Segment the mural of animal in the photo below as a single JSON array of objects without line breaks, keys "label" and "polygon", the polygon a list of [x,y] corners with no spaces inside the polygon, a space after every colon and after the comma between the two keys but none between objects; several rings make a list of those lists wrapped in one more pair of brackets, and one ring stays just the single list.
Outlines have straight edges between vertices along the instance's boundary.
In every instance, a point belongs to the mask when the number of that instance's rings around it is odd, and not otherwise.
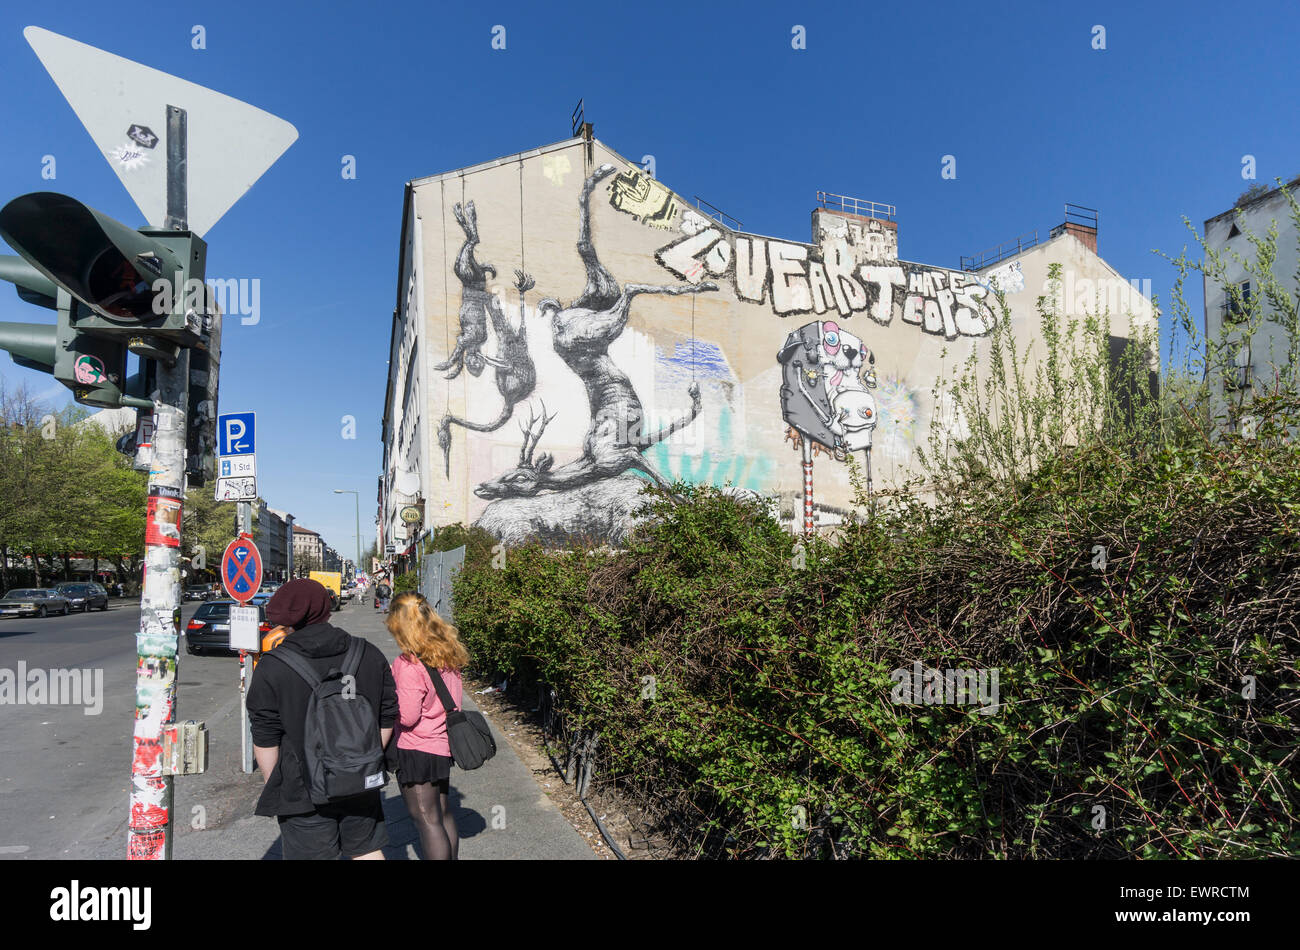
[{"label": "mural of animal", "polygon": [[783,368],[783,384],[780,390],[782,414],[788,425],[787,438],[802,452],[804,481],[804,533],[811,536],[814,528],[813,491],[813,455],[815,447],[825,447],[839,461],[852,451],[865,451],[867,492],[871,492],[871,439],[878,417],[874,399],[868,390],[876,387],[874,355],[860,338],[843,330],[835,321],[815,321],[790,332],[776,357]]},{"label": "mural of animal", "polygon": [[580,458],[556,468],[550,452],[534,459],[533,454],[547,423],[555,416],[531,414],[518,466],[475,487],[475,495],[489,499],[532,496],[544,490],[561,490],[579,487],[631,471],[642,471],[663,489],[671,485],[643,456],[644,450],[690,424],[701,410],[700,388],[694,383],[687,389],[693,403],[690,412],[649,436],[639,434],[644,408],[628,376],[611,359],[607,350],[625,328],[633,299],[642,294],[684,295],[719,289],[711,282],[674,286],[619,284],[599,260],[591,237],[590,196],[594,187],[616,169],[607,163],[596,169],[585,181],[580,196],[578,253],[585,267],[587,282],[581,296],[566,307],[552,297],[538,302],[538,313],[550,317],[554,351],[585,385],[591,419]]},{"label": "mural of animal", "polygon": [[441,371],[452,368],[445,378],[454,379],[466,367],[473,376],[479,376],[487,363],[479,349],[487,341],[487,324],[489,316],[500,312],[500,304],[486,288],[487,275],[496,276],[496,268],[490,264],[481,265],[475,260],[474,250],[480,241],[474,202],[469,200],[462,209],[460,202],[453,206],[453,213],[466,236],[454,265],[454,272],[462,283],[462,301],[459,313],[459,330],[455,347],[447,360],[435,365],[436,370]]},{"label": "mural of animal", "polygon": [[519,291],[520,305],[520,319],[518,329],[514,328],[499,306],[491,308],[490,316],[498,342],[498,351],[495,357],[482,356],[484,360],[494,367],[496,386],[503,400],[503,407],[495,420],[485,423],[477,423],[448,414],[442,417],[437,430],[437,440],[444,456],[446,477],[450,478],[450,454],[451,436],[450,427],[453,423],[471,431],[486,432],[494,431],[504,425],[513,414],[515,406],[531,394],[536,382],[535,366],[529,354],[525,325],[525,292],[535,285],[534,278],[517,269],[515,287]]}]

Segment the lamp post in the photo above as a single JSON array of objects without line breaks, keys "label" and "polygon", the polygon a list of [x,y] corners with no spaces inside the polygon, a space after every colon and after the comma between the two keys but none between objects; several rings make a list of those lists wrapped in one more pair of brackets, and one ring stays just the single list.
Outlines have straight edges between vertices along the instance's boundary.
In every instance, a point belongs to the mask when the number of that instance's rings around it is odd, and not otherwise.
[{"label": "lamp post", "polygon": [[361,566],[360,549],[359,518],[359,492],[354,490],[339,490],[335,489],[333,493],[350,493],[354,495],[354,499],[356,512],[356,532],[355,536],[356,548],[356,559],[354,563],[354,579]]}]

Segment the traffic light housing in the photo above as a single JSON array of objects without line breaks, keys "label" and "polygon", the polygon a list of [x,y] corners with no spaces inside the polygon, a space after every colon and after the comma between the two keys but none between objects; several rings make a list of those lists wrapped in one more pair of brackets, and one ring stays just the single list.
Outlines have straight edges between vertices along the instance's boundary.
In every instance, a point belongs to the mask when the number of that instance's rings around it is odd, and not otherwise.
[{"label": "traffic light housing", "polygon": [[[57,311],[57,325],[0,324],[0,348],[8,349],[18,364],[50,373],[72,390],[77,401],[91,406],[153,408],[144,379],[126,380],[127,351],[138,354],[143,368],[151,359],[170,367],[189,356],[184,350],[206,351],[215,339],[219,359],[220,321],[205,283],[206,243],[190,231],[149,228],[135,230],[67,196],[50,192],[38,192],[16,198],[0,209],[0,234],[22,257],[0,256],[0,278],[15,284],[20,299]],[[212,464],[210,452],[203,452],[205,432],[214,443],[216,378],[205,368],[206,352],[195,361],[201,382],[191,381],[191,397],[202,391],[206,399],[193,402],[201,414],[191,419],[190,448],[196,455],[190,471],[200,484]]]},{"label": "traffic light housing", "polygon": [[55,286],[25,262],[16,257],[0,257],[0,277],[14,283],[22,299],[57,311],[58,319],[56,325],[23,323],[0,323],[0,348],[9,350],[15,362],[25,367],[49,373],[72,390],[77,401],[96,407],[141,406],[151,405],[141,392],[133,391],[126,378],[127,347],[124,341],[95,336],[77,329],[72,315],[78,305],[66,290]]},{"label": "traffic light housing", "polygon": [[[50,285],[64,289],[84,306],[73,310],[72,319],[76,329],[98,335],[139,337],[138,348],[154,347],[174,361],[173,348],[200,345],[204,332],[206,243],[194,233],[150,228],[135,230],[63,194],[39,191],[11,200],[0,212],[0,236],[47,281],[46,288],[28,288],[28,294],[42,294]],[[154,351],[147,358],[159,358]]]}]

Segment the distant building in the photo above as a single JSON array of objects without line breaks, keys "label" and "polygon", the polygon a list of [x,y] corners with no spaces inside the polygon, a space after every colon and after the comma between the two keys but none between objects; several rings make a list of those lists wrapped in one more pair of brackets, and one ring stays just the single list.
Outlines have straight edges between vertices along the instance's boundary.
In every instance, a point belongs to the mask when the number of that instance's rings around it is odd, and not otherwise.
[{"label": "distant building", "polygon": [[[1254,280],[1232,256],[1232,252],[1253,263],[1255,252],[1250,236],[1263,237],[1274,224],[1277,228],[1277,256],[1271,271],[1293,301],[1300,290],[1296,225],[1282,188],[1252,189],[1241,196],[1232,208],[1204,221],[1205,246],[1221,254],[1227,267],[1222,286],[1203,276],[1205,329],[1207,341],[1217,342],[1225,327],[1228,352],[1222,354],[1228,369],[1226,382],[1215,374],[1211,381],[1216,399],[1214,414],[1225,416],[1229,424],[1236,425],[1238,412],[1228,406],[1246,405],[1263,382],[1271,382],[1277,369],[1289,363],[1287,331],[1277,321],[1277,313]],[[1263,318],[1250,340],[1244,340],[1245,315],[1253,303]],[[1284,186],[1294,193],[1300,186],[1300,177],[1296,177]]]},{"label": "distant building", "polygon": [[[293,545],[295,562],[320,565],[324,565],[324,545],[321,537],[318,533],[294,524],[293,529]],[[294,568],[300,573],[304,573],[303,565],[299,563]]]},{"label": "distant building", "polygon": [[260,497],[253,505],[252,510],[254,525],[254,540],[262,557],[264,574],[267,580],[283,582],[292,576],[293,530],[293,515],[269,507]]},{"label": "distant building", "polygon": [[992,285],[1005,291],[1014,331],[1035,367],[1043,352],[1037,306],[1050,264],[1062,265],[1066,310],[1094,312],[1099,298],[1133,312],[1133,324],[1112,305],[1112,335],[1122,343],[1136,326],[1154,327],[1148,289],[1130,284],[1097,255],[1098,215],[1070,205],[1064,222],[1040,240],[1037,232],[962,261],[959,270],[901,259],[895,207],[819,191],[808,242],[755,235],[721,211],[686,199],[589,134],[406,184],[384,413],[379,538],[402,554],[429,528],[456,522],[479,525],[508,543],[579,536],[619,543],[631,524],[645,484],[683,480],[766,497],[791,527],[834,525],[853,508],[848,456],[871,470],[877,491],[915,474],[933,421],[954,436],[967,424],[935,390],[936,380],[972,354],[984,359],[996,319]]}]

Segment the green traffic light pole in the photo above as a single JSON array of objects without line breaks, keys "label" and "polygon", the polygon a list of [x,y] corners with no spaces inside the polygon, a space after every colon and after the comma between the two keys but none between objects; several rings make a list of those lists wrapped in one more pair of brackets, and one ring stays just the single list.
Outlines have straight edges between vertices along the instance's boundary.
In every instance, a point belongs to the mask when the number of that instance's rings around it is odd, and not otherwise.
[{"label": "green traffic light pole", "polygon": [[335,489],[333,493],[349,493],[354,494],[354,501],[356,505],[356,532],[355,536],[356,548],[356,560],[354,563],[354,581],[361,565],[360,551],[359,516],[359,492],[355,490],[341,490]]}]

